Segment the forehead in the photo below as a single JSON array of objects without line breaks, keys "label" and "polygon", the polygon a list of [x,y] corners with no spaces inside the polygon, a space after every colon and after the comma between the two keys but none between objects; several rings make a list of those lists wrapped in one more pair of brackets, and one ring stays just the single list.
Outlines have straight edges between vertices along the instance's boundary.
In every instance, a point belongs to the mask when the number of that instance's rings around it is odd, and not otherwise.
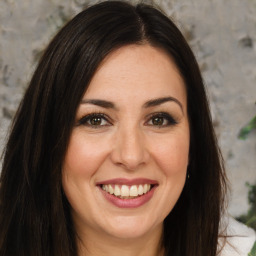
[{"label": "forehead", "polygon": [[94,75],[84,96],[84,98],[108,98],[109,100],[116,101],[127,98],[134,100],[138,98],[142,100],[146,100],[153,97],[153,98],[169,96],[176,97],[186,105],[186,91],[183,79],[180,74],[177,67],[172,59],[164,50],[148,45],[129,45],[120,48],[112,52],[104,59]]}]

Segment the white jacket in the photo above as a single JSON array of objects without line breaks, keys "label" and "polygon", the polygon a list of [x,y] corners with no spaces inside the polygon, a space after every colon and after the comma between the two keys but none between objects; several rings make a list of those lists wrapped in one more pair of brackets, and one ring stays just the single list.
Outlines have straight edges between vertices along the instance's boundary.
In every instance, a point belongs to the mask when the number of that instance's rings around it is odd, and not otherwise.
[{"label": "white jacket", "polygon": [[[235,218],[229,217],[225,217],[223,221],[224,226],[225,224],[227,237],[226,242],[224,246],[219,255],[222,256],[248,256],[248,255],[251,251],[256,241],[256,234],[254,230],[239,222],[234,219]],[[220,245],[222,244],[221,237],[220,239]]]}]

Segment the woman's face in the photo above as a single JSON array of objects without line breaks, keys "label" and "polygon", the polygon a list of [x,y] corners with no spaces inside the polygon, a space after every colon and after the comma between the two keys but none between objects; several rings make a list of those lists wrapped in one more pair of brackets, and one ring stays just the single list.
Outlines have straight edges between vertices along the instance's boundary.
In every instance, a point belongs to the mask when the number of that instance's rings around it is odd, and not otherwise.
[{"label": "woman's face", "polygon": [[136,238],[151,234],[161,234],[163,225],[163,221],[173,208],[179,197],[184,186],[188,162],[190,136],[187,109],[187,103],[185,85],[172,59],[162,50],[146,45],[131,45],[120,48],[109,55],[99,67],[81,101],[76,114],[76,122],[74,126],[63,166],[62,182],[64,191],[71,206],[71,213],[77,230],[81,233],[99,234],[117,238]]}]

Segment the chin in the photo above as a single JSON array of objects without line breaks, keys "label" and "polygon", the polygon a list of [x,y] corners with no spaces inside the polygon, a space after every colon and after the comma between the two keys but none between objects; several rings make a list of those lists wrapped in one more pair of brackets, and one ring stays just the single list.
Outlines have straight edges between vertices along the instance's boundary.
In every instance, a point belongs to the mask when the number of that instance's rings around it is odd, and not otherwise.
[{"label": "chin", "polygon": [[163,222],[162,222],[158,224],[153,223],[152,220],[148,220],[143,216],[139,218],[137,215],[137,217],[133,217],[129,216],[125,217],[121,216],[123,217],[117,217],[114,222],[110,223],[110,221],[106,231],[112,236],[119,239],[136,239],[145,237],[152,232],[157,231],[158,231],[162,232]]}]

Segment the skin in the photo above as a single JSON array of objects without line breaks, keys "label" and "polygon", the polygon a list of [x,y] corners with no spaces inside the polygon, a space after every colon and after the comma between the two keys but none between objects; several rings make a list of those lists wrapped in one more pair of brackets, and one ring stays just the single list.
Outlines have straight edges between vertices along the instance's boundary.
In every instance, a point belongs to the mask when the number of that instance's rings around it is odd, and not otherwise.
[{"label": "skin", "polygon": [[[74,126],[63,166],[62,182],[64,191],[71,206],[71,212],[78,235],[79,255],[109,255],[113,256],[122,254],[122,256],[163,255],[163,249],[161,245],[161,239],[163,228],[163,221],[173,208],[180,195],[185,183],[189,156],[189,144],[190,136],[187,109],[187,98],[184,82],[173,61],[163,50],[147,45],[131,45],[120,48],[108,55],[97,70],[78,108],[76,115],[76,122]],[[156,180],[158,184],[151,199],[142,206],[134,208],[119,208],[106,200],[100,187],[95,185],[99,182],[115,178],[144,178]],[[104,113],[104,117],[99,119],[97,125],[93,125],[94,118],[83,118],[93,113]],[[147,103],[155,99],[168,97],[172,99],[152,105]],[[93,99],[102,100],[112,103],[100,106],[89,101]],[[168,121],[165,117],[159,116],[158,112],[165,112],[174,119],[175,123]],[[161,119],[158,124],[156,118]]]}]

